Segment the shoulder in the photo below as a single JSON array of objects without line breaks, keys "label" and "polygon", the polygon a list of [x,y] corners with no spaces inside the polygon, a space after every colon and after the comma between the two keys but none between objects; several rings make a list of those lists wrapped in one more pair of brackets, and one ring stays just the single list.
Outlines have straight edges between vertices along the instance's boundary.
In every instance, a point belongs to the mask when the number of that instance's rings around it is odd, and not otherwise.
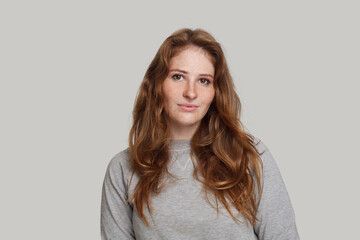
[{"label": "shoulder", "polygon": [[254,137],[254,144],[257,150],[260,154],[263,162],[270,159],[271,160],[270,158],[273,158],[270,151],[263,141],[259,138],[258,137]]},{"label": "shoulder", "polygon": [[109,163],[109,167],[114,168],[129,168],[130,166],[130,155],[129,148],[127,148],[119,152],[113,157],[112,158]]},{"label": "shoulder", "polygon": [[260,157],[263,164],[263,170],[261,184],[262,185],[261,190],[262,191],[260,204],[258,208],[257,217],[258,221],[255,227],[255,231],[259,237],[259,239],[299,239],[295,222],[295,216],[287,190],[276,162],[266,145],[260,139],[256,138],[256,147],[259,153],[263,153]]},{"label": "shoulder", "polygon": [[110,161],[107,168],[107,175],[117,178],[127,179],[131,176],[132,172],[131,164],[130,159],[130,153],[128,148],[127,148],[116,154]]},{"label": "shoulder", "polygon": [[262,140],[256,137],[254,137],[254,144],[256,148],[260,154],[260,158],[262,162],[265,175],[280,174],[279,171],[277,164],[274,158],[269,149]]}]

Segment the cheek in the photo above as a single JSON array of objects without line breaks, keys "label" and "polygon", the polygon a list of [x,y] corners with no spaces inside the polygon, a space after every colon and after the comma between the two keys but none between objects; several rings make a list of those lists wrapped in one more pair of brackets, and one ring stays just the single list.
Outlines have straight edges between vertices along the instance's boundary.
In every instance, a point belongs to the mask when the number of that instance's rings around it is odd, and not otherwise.
[{"label": "cheek", "polygon": [[171,95],[167,94],[162,95],[164,96],[164,105],[166,106],[170,106],[173,100],[172,99]]},{"label": "cheek", "polygon": [[212,103],[215,96],[215,91],[212,91],[208,93],[206,100],[208,105],[210,105]]},{"label": "cheek", "polygon": [[166,114],[169,114],[174,107],[173,104],[174,106],[174,100],[171,94],[171,93],[168,92],[163,94],[163,99],[164,109]]},{"label": "cheek", "polygon": [[173,97],[171,96],[174,96],[174,88],[171,83],[168,82],[168,79],[167,79],[163,82],[162,89],[162,93],[164,100],[164,102],[169,102],[171,101]]},{"label": "cheek", "polygon": [[169,91],[167,86],[165,82],[164,82],[162,86],[162,91],[163,101],[165,106],[167,105],[169,101],[169,95],[170,97],[169,92]]}]

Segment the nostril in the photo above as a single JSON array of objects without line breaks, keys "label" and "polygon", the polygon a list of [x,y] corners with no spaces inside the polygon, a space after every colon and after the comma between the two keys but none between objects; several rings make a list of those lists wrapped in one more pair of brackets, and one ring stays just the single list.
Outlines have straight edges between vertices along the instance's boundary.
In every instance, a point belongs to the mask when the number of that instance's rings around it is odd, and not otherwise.
[{"label": "nostril", "polygon": [[190,99],[196,98],[197,94],[194,87],[190,86],[189,86],[185,89],[184,93],[184,97],[186,97]]},{"label": "nostril", "polygon": [[196,97],[196,93],[193,91],[187,91],[184,93],[184,97],[191,99],[197,98]]}]

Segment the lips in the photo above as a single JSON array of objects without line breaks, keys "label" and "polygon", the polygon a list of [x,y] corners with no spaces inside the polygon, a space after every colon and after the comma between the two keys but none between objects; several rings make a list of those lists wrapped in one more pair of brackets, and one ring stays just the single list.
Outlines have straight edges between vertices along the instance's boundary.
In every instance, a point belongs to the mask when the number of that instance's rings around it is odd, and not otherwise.
[{"label": "lips", "polygon": [[179,107],[183,110],[189,112],[196,110],[198,107],[197,105],[191,104],[178,104]]}]

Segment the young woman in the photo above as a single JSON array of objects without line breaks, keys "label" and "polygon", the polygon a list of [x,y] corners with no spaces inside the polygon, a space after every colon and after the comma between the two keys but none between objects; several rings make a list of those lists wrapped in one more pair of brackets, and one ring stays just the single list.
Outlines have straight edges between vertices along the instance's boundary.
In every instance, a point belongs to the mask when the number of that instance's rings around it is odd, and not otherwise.
[{"label": "young woman", "polygon": [[173,34],[164,41],[146,72],[135,103],[133,114],[133,123],[129,136],[129,148],[119,153],[111,160],[104,179],[101,208],[101,239],[275,239],[279,240],[299,239],[296,227],[294,214],[289,197],[276,164],[268,149],[260,140],[245,132],[240,120],[240,102],[234,87],[221,46],[210,34],[202,30],[181,29]]}]

